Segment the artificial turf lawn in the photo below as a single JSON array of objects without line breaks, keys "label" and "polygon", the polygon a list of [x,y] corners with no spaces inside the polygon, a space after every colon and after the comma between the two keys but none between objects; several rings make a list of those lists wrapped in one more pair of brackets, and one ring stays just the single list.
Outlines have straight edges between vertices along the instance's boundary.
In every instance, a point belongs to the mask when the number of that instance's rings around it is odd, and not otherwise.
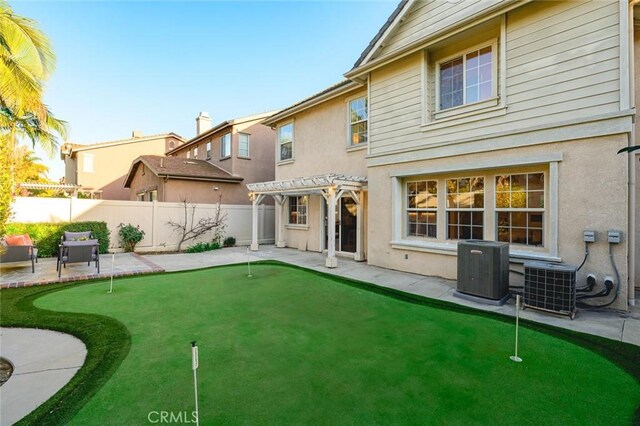
[{"label": "artificial turf lawn", "polygon": [[193,405],[190,340],[197,340],[200,348],[200,423],[445,423],[450,424],[491,423],[631,424],[640,398],[640,385],[632,376],[600,355],[567,341],[526,328],[521,328],[521,365],[507,359],[513,350],[513,325],[481,316],[404,301],[296,268],[265,264],[252,267],[253,278],[246,278],[246,267],[236,266],[117,280],[114,294],[106,294],[108,283],[87,284],[57,291],[35,300],[36,307],[52,310],[98,314],[114,318],[129,330],[132,348],[110,379],[75,416],[72,424],[144,424],[150,411],[191,412]]}]

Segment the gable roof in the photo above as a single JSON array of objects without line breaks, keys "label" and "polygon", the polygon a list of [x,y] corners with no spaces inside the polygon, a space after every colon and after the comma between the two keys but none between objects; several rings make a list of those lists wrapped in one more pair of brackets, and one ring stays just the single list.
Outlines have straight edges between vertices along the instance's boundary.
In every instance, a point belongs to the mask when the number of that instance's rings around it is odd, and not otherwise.
[{"label": "gable roof", "polygon": [[159,177],[189,180],[222,182],[239,182],[244,179],[240,176],[233,175],[221,168],[213,164],[203,160],[189,159],[177,157],[168,157],[156,155],[144,155],[137,158],[133,161],[124,183],[125,188],[129,188],[138,167],[143,164],[155,175]]},{"label": "gable roof", "polygon": [[175,138],[182,142],[186,141],[183,137],[173,132],[165,133],[151,135],[147,135],[139,137],[131,137],[131,138],[108,141],[91,144],[77,144],[68,142],[63,144],[60,148],[60,152],[62,159],[64,159],[63,155],[71,155],[75,152],[99,148],[147,141],[155,139],[171,137]]},{"label": "gable roof", "polygon": [[[401,0],[399,4],[386,21],[361,54],[360,56],[353,66],[352,69],[356,68],[362,64],[376,46],[383,38],[394,22],[398,16],[403,10],[409,1],[410,0]],[[409,9],[407,6],[407,10]]]},{"label": "gable roof", "polygon": [[276,111],[270,111],[268,112],[241,117],[224,121],[220,123],[208,130],[196,136],[175,148],[167,152],[166,155],[171,155],[196,143],[226,128],[251,121],[256,121],[264,119],[278,112]]}]

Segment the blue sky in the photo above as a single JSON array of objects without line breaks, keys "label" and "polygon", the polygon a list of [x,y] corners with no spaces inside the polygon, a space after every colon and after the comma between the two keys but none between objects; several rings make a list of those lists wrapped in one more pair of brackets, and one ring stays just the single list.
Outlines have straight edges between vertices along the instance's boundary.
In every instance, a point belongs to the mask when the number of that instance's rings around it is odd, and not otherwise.
[{"label": "blue sky", "polygon": [[[342,74],[348,70],[397,5],[397,1],[264,1],[260,2],[180,1],[109,1],[40,2],[12,1],[15,13],[35,19],[52,41],[58,58],[57,70],[48,83],[45,99],[55,115],[70,122],[70,141],[84,144],[129,137],[133,129],[149,134],[173,131],[187,138],[194,137],[195,119],[199,111],[208,111],[215,123],[239,116],[285,107],[342,79]],[[50,178],[57,179],[63,175],[63,161],[38,153],[51,169]]]}]

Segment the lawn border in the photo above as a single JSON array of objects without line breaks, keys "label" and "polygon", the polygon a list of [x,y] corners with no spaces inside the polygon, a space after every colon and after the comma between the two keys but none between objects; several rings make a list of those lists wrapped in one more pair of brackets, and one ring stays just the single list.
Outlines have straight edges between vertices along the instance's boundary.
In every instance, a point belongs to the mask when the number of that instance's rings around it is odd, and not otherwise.
[{"label": "lawn border", "polygon": [[[10,313],[10,321],[0,317],[1,327],[23,327],[51,329],[72,335],[83,341],[87,347],[87,357],[82,367],[62,389],[17,424],[58,424],[68,422],[99,390],[113,375],[130,350],[131,336],[125,325],[113,318],[101,315],[51,311],[35,307],[32,302],[45,295],[80,285],[95,284],[97,280],[74,282],[60,285],[1,290],[0,294],[23,291],[29,293],[17,299],[15,306],[17,312]],[[545,333],[577,345],[598,354],[621,368],[640,383],[640,347],[627,343],[520,318],[520,324],[526,328]],[[353,287],[410,303],[472,315],[504,322],[513,323],[514,317],[506,314],[483,310],[406,292],[376,284],[320,271],[276,260],[259,260],[251,263],[255,265],[274,265],[300,270]],[[225,267],[236,267],[246,264],[242,262],[171,272],[156,272],[160,274],[180,274]],[[117,339],[108,339],[101,341],[103,333],[108,331],[114,332]],[[640,425],[640,404],[634,414],[633,424]],[[63,319],[62,323],[45,323],[47,319]],[[45,317],[24,320],[35,313]],[[95,325],[102,327],[102,333],[96,333]],[[136,278],[136,275],[117,279]],[[116,345],[114,340],[121,341],[122,345]]]}]

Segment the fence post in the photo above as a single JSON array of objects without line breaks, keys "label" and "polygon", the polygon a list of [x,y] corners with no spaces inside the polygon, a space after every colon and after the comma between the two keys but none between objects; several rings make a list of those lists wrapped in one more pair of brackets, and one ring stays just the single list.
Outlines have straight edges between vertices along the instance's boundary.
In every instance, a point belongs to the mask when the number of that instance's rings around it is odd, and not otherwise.
[{"label": "fence post", "polygon": [[157,200],[153,200],[153,204],[151,220],[152,237],[151,240],[152,245],[152,249],[155,250],[158,244],[157,238],[158,232],[157,228],[158,224],[158,210],[159,208]]}]

